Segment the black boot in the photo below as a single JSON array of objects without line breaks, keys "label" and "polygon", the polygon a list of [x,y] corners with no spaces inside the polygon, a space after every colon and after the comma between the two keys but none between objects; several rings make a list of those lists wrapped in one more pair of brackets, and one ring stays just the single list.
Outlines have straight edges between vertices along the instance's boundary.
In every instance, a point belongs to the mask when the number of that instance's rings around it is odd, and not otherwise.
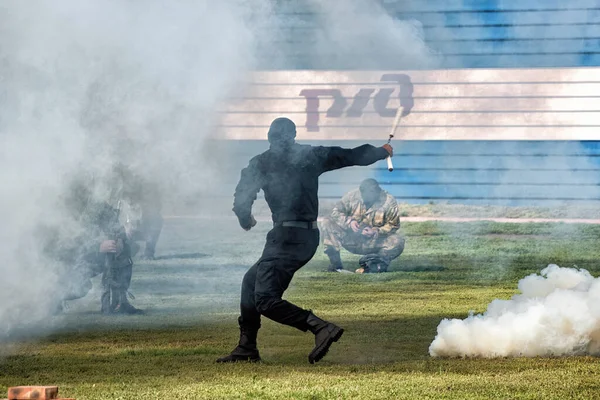
[{"label": "black boot", "polygon": [[360,267],[364,270],[363,273],[378,273],[387,272],[387,269],[390,262],[389,258],[384,257],[377,254],[367,254],[359,259],[359,263]]},{"label": "black boot", "polygon": [[258,329],[250,329],[240,326],[240,337],[238,346],[228,355],[220,358],[215,361],[218,363],[245,362],[257,362],[261,361],[256,341],[257,337]]},{"label": "black boot", "polygon": [[130,304],[128,299],[126,290],[119,290],[115,296],[118,300],[118,303],[115,307],[113,313],[129,314],[143,314],[143,310],[137,308]]},{"label": "black boot", "polygon": [[328,247],[324,252],[328,257],[330,261],[330,264],[327,270],[329,272],[335,272],[339,270],[344,270],[340,255],[340,252],[335,249],[331,247]]},{"label": "black boot", "polygon": [[109,287],[108,289],[104,289],[101,295],[101,313],[106,314],[110,314],[112,313],[114,309],[114,305],[112,304],[111,297],[111,290]]},{"label": "black boot", "polygon": [[309,363],[313,364],[321,360],[327,353],[333,342],[337,342],[341,337],[344,331],[343,329],[332,323],[323,320],[317,317],[311,312],[306,321],[310,331],[315,335],[315,346],[308,357]]}]

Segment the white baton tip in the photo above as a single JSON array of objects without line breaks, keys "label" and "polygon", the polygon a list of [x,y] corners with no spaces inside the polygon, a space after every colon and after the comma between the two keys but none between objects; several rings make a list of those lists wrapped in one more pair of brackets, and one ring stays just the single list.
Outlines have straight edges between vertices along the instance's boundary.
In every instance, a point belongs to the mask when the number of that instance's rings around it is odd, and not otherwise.
[{"label": "white baton tip", "polygon": [[387,163],[388,169],[390,172],[394,170],[394,169],[391,157],[388,156],[386,160],[387,160]]}]

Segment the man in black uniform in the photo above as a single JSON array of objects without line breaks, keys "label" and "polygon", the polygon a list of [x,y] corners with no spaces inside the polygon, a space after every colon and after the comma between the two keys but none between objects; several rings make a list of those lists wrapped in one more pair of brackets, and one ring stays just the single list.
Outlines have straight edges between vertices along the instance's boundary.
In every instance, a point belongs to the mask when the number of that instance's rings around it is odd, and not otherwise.
[{"label": "man in black uniform", "polygon": [[318,177],[325,172],[355,165],[369,165],[392,154],[392,148],[388,145],[378,148],[367,144],[353,149],[302,145],[295,143],[296,125],[288,118],[277,118],[272,122],[268,134],[270,149],[250,160],[248,167],[242,170],[240,180],[235,191],[233,209],[242,228],[247,231],[257,224],[250,211],[260,189],[264,191],[265,198],[271,210],[274,227],[268,234],[264,250],[258,262],[248,270],[243,279],[241,295],[240,337],[238,346],[227,356],[220,358],[216,362],[260,361],[256,340],[262,315],[277,322],[294,327],[304,332],[311,331],[315,336],[315,346],[308,357],[310,364],[323,358],[331,345],[343,335],[343,329],[317,317],[311,312],[282,299],[282,295],[288,287],[295,272],[311,260],[319,244],[319,232],[316,221],[318,214]]}]

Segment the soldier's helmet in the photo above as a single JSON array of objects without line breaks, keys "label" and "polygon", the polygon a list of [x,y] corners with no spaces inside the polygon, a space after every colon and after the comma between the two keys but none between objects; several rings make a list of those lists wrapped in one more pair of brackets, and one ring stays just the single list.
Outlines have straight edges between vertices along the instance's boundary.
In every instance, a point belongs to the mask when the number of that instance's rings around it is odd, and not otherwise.
[{"label": "soldier's helmet", "polygon": [[362,181],[359,187],[360,192],[364,202],[367,203],[373,203],[378,199],[381,194],[381,188],[378,182],[374,179],[370,178]]},{"label": "soldier's helmet", "polygon": [[369,178],[362,181],[359,188],[361,192],[378,192],[382,189],[381,188],[376,180],[372,178]]},{"label": "soldier's helmet", "polygon": [[293,144],[296,136],[296,126],[294,122],[289,119],[284,117],[280,117],[275,119],[271,124],[268,133],[268,140],[271,145],[278,147],[285,147],[289,145]]}]

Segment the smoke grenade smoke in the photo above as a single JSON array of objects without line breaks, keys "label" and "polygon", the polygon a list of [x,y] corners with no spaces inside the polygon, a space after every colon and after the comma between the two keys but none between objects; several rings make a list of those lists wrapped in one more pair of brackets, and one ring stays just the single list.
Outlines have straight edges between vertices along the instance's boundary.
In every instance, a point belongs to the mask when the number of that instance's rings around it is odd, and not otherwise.
[{"label": "smoke grenade smoke", "polygon": [[[51,328],[52,297],[71,284],[59,265],[40,251],[38,234],[42,226],[57,228],[57,248],[86,229],[75,220],[63,201],[72,177],[79,175],[99,178],[108,177],[116,164],[124,164],[137,176],[159,186],[165,204],[180,206],[190,199],[219,210],[223,200],[210,198],[212,190],[223,183],[220,171],[230,148],[215,148],[211,139],[219,138],[219,114],[215,110],[232,95],[243,93],[247,73],[261,66],[273,67],[279,61],[288,68],[298,67],[289,51],[294,42],[280,41],[278,36],[292,21],[278,9],[296,3],[267,0],[183,0],[178,2],[111,0],[94,1],[8,0],[0,2],[0,186],[3,190],[0,203],[0,341],[32,323],[43,322],[44,327]],[[315,64],[328,55],[348,67],[357,66],[355,51],[359,46],[362,55],[370,51],[368,67],[378,68],[391,58],[403,66],[423,67],[435,65],[436,60],[423,41],[419,23],[394,21],[375,1],[357,0],[332,2],[315,0],[308,3],[320,14],[313,21],[313,39],[305,56]],[[94,189],[94,200],[104,202],[111,185]],[[35,332],[45,332],[38,324]]]},{"label": "smoke grenade smoke", "polygon": [[398,69],[414,69],[433,68],[439,65],[440,58],[425,42],[421,23],[416,20],[402,20],[393,17],[377,2],[366,0],[311,0],[307,3],[312,5],[318,16],[318,24],[313,33],[315,42],[311,51],[316,60],[326,60],[329,64],[338,65],[340,69],[356,68],[363,69],[385,69],[391,65]]},{"label": "smoke grenade smoke", "polygon": [[428,351],[432,357],[480,357],[484,358],[580,355],[600,355],[600,278],[594,278],[586,269],[562,268],[553,264],[542,270],[540,274],[532,274],[519,281],[518,286],[521,294],[515,295],[509,300],[495,300],[490,303],[485,313],[481,315],[471,315],[464,320],[454,319],[445,319],[438,325],[437,334]]},{"label": "smoke grenade smoke", "polygon": [[[88,177],[106,177],[117,163],[123,163],[135,173],[161,187],[163,193],[178,201],[209,191],[214,179],[215,159],[206,157],[205,142],[216,133],[215,105],[229,94],[253,67],[256,37],[248,24],[255,16],[269,18],[267,0],[239,1],[90,1],[10,0],[0,3],[0,185],[4,193],[0,197],[0,283],[0,340],[31,322],[42,321],[52,313],[52,299],[71,284],[59,266],[40,251],[38,232],[48,226],[57,229],[57,248],[83,230],[61,201],[68,189],[71,178],[83,170]],[[100,202],[109,200],[101,190],[95,190],[95,200]]]}]

